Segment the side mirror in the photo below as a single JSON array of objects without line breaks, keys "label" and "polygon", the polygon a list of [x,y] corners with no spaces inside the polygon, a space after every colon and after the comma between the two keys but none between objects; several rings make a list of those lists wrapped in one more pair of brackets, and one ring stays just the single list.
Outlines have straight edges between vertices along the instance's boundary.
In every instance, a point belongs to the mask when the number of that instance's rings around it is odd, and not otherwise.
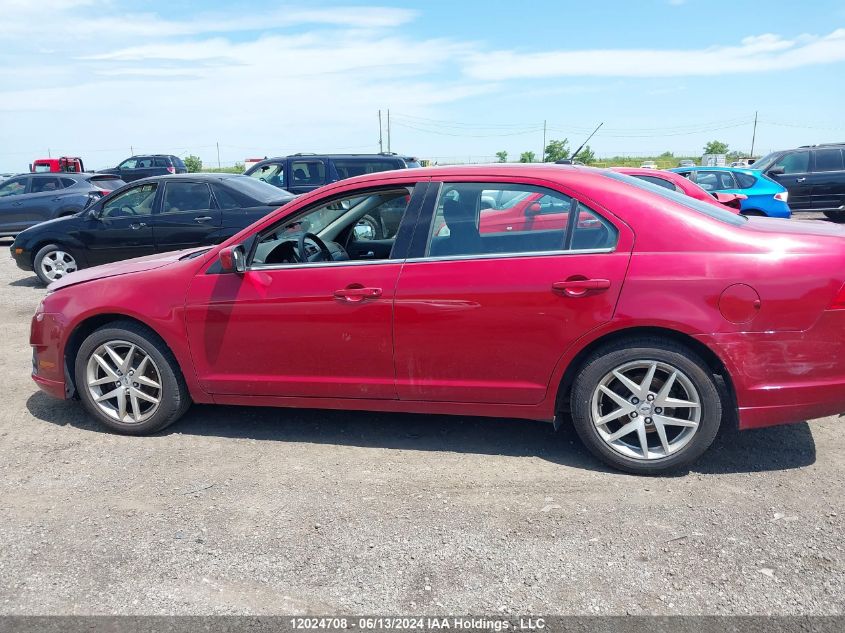
[{"label": "side mirror", "polygon": [[98,220],[101,218],[100,217],[98,209],[94,208],[88,208],[86,215],[87,218],[93,220]]},{"label": "side mirror", "polygon": [[533,202],[527,207],[526,211],[526,215],[532,216],[541,213],[541,206],[539,202]]},{"label": "side mirror", "polygon": [[769,175],[783,175],[785,172],[785,168],[782,166],[776,166],[771,168],[765,172]]},{"label": "side mirror", "polygon": [[223,272],[228,273],[232,273],[243,274],[246,270],[246,256],[242,245],[235,245],[224,248],[220,251],[218,257]]}]

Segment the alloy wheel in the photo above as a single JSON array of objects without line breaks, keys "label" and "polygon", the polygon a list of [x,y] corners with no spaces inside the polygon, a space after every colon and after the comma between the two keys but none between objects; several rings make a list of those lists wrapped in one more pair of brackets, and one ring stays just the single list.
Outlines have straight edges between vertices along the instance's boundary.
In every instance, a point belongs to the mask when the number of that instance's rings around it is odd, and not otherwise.
[{"label": "alloy wheel", "polygon": [[698,430],[701,419],[701,398],[691,379],[678,368],[664,362],[649,360],[626,362],[609,372],[599,382],[592,395],[591,404],[592,421],[599,436],[611,449],[626,457],[644,461],[664,458],[677,453],[692,440]]},{"label": "alloy wheel", "polygon": [[59,280],[66,275],[77,270],[77,264],[74,258],[67,252],[60,250],[48,252],[43,258],[40,265],[41,271],[45,277],[51,281]]},{"label": "alloy wheel", "polygon": [[89,357],[86,368],[86,381],[89,394],[93,402],[104,414],[117,421],[126,424],[140,424],[154,415],[160,405],[162,393],[162,380],[158,367],[148,353],[136,344],[120,340],[115,340],[100,344]]}]

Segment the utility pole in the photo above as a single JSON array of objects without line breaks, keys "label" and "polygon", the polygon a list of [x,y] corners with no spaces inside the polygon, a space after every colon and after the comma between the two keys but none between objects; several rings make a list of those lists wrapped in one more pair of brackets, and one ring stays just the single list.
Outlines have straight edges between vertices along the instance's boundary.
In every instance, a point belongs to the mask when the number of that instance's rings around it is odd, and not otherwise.
[{"label": "utility pole", "polygon": [[220,153],[219,146],[219,142],[216,142],[217,155],[218,165],[218,169],[222,168],[221,167]]},{"label": "utility pole", "polygon": [[132,146],[130,146],[130,156],[134,156],[134,147]]},{"label": "utility pole", "polygon": [[387,150],[389,154],[391,151],[391,133],[390,116],[390,112],[387,108]]},{"label": "utility pole", "polygon": [[48,158],[51,158],[51,151],[49,147],[48,150]]},{"label": "utility pole", "polygon": [[545,162],[546,143],[547,123],[544,119],[543,134],[543,141],[541,154],[541,158],[540,162]]},{"label": "utility pole", "polygon": [[749,157],[749,158],[753,158],[754,154],[754,149],[756,137],[756,132],[758,112],[756,110],[754,119],[752,139],[751,147],[751,151]]},{"label": "utility pole", "polygon": [[379,153],[383,153],[382,131],[382,123],[381,110],[378,111],[379,127]]}]

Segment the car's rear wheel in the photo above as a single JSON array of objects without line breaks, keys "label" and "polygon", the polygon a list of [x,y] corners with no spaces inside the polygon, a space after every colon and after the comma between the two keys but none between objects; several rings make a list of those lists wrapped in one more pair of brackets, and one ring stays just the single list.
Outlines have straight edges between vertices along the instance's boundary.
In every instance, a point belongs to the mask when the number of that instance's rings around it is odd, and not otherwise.
[{"label": "car's rear wheel", "polygon": [[75,375],[77,391],[83,404],[90,414],[109,428],[123,434],[142,435],[156,432],[175,422],[190,407],[190,399],[185,382],[175,358],[161,339],[142,325],[127,321],[111,324],[93,332],[82,344],[75,360]]},{"label": "car's rear wheel", "polygon": [[711,370],[692,350],[672,342],[655,339],[640,339],[616,344],[600,349],[588,358],[577,375],[572,389],[571,406],[575,428],[587,448],[606,463],[618,469],[637,474],[659,474],[686,466],[695,460],[711,445],[721,423],[722,405],[720,393]]},{"label": "car's rear wheel", "polygon": [[69,274],[78,270],[79,266],[76,259],[65,247],[54,244],[48,244],[38,250],[33,261],[33,267],[34,271],[38,277],[45,285],[58,280]]},{"label": "car's rear wheel", "polygon": [[831,210],[829,211],[825,211],[823,212],[826,217],[832,221],[839,223],[840,222],[845,222],[845,210]]}]

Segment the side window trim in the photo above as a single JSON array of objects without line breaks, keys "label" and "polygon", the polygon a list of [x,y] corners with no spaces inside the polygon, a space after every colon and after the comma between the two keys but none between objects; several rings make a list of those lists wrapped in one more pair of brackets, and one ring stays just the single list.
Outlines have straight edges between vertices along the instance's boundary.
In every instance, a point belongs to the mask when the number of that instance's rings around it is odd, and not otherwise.
[{"label": "side window trim", "polygon": [[[407,231],[415,229],[408,218],[416,218],[419,214],[430,180],[419,181],[405,181],[354,191],[347,191],[320,199],[281,219],[248,238],[249,247],[247,251],[247,270],[268,270],[330,267],[364,265],[394,264],[407,258],[399,251],[405,246]],[[335,201],[377,191],[386,191],[413,187],[411,197],[400,224],[394,245],[388,258],[372,260],[351,260],[313,263],[255,264],[253,260],[262,235],[266,234],[282,223],[311,212]]]},{"label": "side window trim", "polygon": [[[156,194],[161,196],[161,203],[156,205],[154,202],[153,215],[172,215],[184,213],[194,213],[198,211],[217,211],[222,209],[214,196],[213,188],[207,182],[191,180],[180,180],[178,181],[166,181],[161,189],[161,194]],[[209,199],[214,206],[209,209],[190,209],[171,212],[166,212],[163,207],[166,201],[167,189],[177,184],[205,185],[209,193]]]},{"label": "side window trim", "polygon": [[[427,255],[428,243],[433,231],[433,225],[436,219],[436,209],[442,187],[447,184],[458,184],[465,181],[451,180],[431,180],[421,209],[422,213],[415,228],[412,247],[405,258],[411,262],[427,262],[480,259],[504,259],[591,254],[603,254],[617,252],[621,235],[620,227],[605,214],[591,206],[586,207],[616,231],[616,241],[612,247],[580,249],[567,248],[543,251],[526,251],[464,255]],[[571,198],[578,210],[583,203],[576,194],[554,188],[557,183],[549,182],[542,184],[512,181],[484,180],[479,184],[541,187]],[[570,230],[569,223],[578,221],[572,218],[579,218],[579,213],[570,213],[564,247],[569,247],[574,237],[574,229]],[[424,226],[425,230],[419,230]]]}]

